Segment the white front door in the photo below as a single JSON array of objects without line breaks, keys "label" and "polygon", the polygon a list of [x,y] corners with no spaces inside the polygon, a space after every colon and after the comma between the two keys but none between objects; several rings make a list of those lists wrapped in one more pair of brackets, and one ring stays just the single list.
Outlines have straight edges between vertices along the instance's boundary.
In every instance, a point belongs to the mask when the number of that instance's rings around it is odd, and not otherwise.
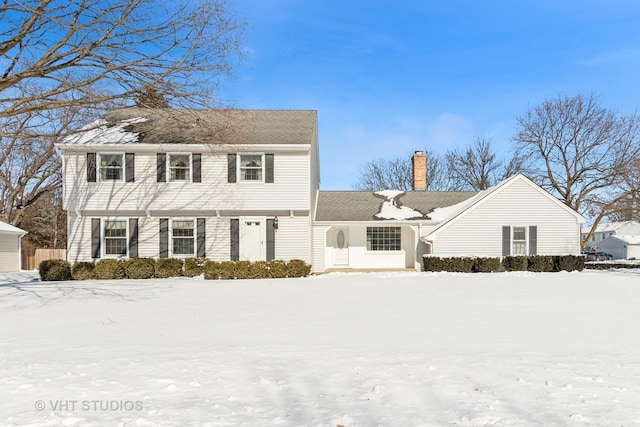
[{"label": "white front door", "polygon": [[265,225],[267,221],[263,218],[240,218],[239,231],[240,236],[239,247],[239,256],[240,260],[255,261],[265,260],[266,258],[265,250],[266,230]]},{"label": "white front door", "polygon": [[339,229],[335,232],[334,237],[335,241],[333,242],[334,252],[333,261],[335,266],[349,266],[349,252],[348,233],[348,229],[344,228],[345,229]]}]

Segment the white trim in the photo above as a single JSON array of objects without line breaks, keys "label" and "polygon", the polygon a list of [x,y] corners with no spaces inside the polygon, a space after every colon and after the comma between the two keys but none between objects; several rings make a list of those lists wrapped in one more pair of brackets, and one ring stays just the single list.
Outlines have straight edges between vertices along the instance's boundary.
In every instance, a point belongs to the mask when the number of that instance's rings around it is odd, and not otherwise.
[{"label": "white trim", "polygon": [[[175,217],[169,218],[168,235],[168,249],[169,257],[180,258],[184,258],[195,257],[197,253],[197,237],[198,233],[197,224],[197,219],[193,217]],[[174,254],[173,249],[173,221],[192,221],[193,225],[193,253],[189,254]],[[187,239],[187,237],[178,237],[181,239]]]},{"label": "white trim", "polygon": [[[429,240],[434,240],[437,234],[459,220],[477,207],[515,182],[519,180],[527,184],[532,188],[540,193],[571,214],[577,219],[579,223],[583,223],[587,220],[581,215],[554,197],[548,192],[533,182],[522,174],[517,174],[503,181],[489,189],[483,191],[487,192],[461,211],[450,218],[446,219],[426,236]],[[466,201],[460,202],[465,203]]]},{"label": "white trim", "polygon": [[243,261],[242,252],[242,238],[243,222],[253,222],[260,221],[260,260],[266,260],[266,243],[267,237],[266,233],[267,221],[267,216],[238,216],[239,222],[239,241],[238,243],[240,248],[239,259]]},{"label": "white trim", "polygon": [[[126,159],[125,152],[119,152],[99,151],[96,155],[96,182],[125,182],[126,166]],[[104,155],[120,155],[122,159],[121,174],[121,179],[118,180],[114,179],[102,179],[101,168],[101,157]]]},{"label": "white trim", "polygon": [[[166,152],[165,168],[166,176],[165,178],[167,183],[189,183],[193,182],[193,159],[192,152]],[[189,159],[188,161],[189,165],[189,170],[188,179],[184,180],[171,180],[171,173],[170,158],[172,155],[183,156],[187,155]]]},{"label": "white trim", "polygon": [[[308,152],[312,149],[312,144],[222,144],[191,144],[187,143],[179,144],[159,144],[127,143],[126,146],[133,152],[163,153],[170,152],[198,152],[205,153],[210,152],[224,154],[231,152],[245,152],[237,150],[244,150],[262,152]],[[124,144],[105,144],[83,145],[64,143],[58,143],[54,146],[59,149],[74,153],[98,152],[111,149],[118,150],[122,150]]]},{"label": "white trim", "polygon": [[[236,170],[237,177],[236,182],[239,183],[247,184],[258,183],[265,183],[265,179],[266,165],[265,163],[266,159],[265,152],[238,152],[236,156],[236,163],[237,161]],[[261,180],[246,180],[242,179],[242,171],[241,160],[242,156],[261,156]],[[253,169],[258,169],[254,167]]]},{"label": "white trim", "polygon": [[[510,246],[509,251],[511,256],[529,256],[529,226],[525,225],[510,225]],[[513,248],[514,250],[514,244],[516,241],[514,238],[514,228],[524,228],[525,233],[524,246],[525,244],[524,250],[524,254],[515,254]],[[517,242],[522,242],[522,240],[517,240]]]},{"label": "white trim", "polygon": [[[100,254],[102,258],[123,259],[129,258],[129,217],[102,217],[100,224]],[[105,229],[106,221],[125,221],[125,255],[106,254],[106,248]]]}]

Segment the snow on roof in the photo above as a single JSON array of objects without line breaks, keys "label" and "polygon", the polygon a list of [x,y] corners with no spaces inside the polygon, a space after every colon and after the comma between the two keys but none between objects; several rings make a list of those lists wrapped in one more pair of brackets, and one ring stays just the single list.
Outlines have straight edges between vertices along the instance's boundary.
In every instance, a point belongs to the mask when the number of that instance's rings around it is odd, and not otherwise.
[{"label": "snow on roof", "polygon": [[374,216],[381,219],[398,220],[402,220],[425,217],[422,213],[416,210],[406,206],[401,206],[396,199],[396,197],[404,193],[404,191],[392,190],[384,190],[373,193],[376,195],[382,196],[386,199],[382,204],[379,212]]},{"label": "snow on roof", "polygon": [[[633,221],[623,221],[603,223],[598,224],[596,228],[596,233],[608,232],[612,232],[628,226],[636,227],[640,228],[640,223]],[[587,234],[590,230],[591,226],[583,228],[582,232]]]},{"label": "snow on roof", "polygon": [[629,244],[631,244],[635,245],[640,244],[640,236],[636,235],[614,235],[616,236],[611,236],[625,242]]},{"label": "snow on roof", "polygon": [[15,234],[27,234],[27,232],[21,229],[1,221],[0,222],[0,232],[5,232]]},{"label": "snow on roof", "polygon": [[494,189],[492,186],[491,188],[481,191],[472,197],[457,204],[450,206],[441,208],[437,208],[428,214],[429,218],[436,221],[445,221],[450,219],[456,216],[480,200],[484,197]]},{"label": "snow on roof", "polygon": [[84,145],[89,144],[116,144],[137,142],[139,133],[129,131],[128,128],[131,124],[144,122],[148,119],[141,117],[122,120],[119,124],[109,125],[107,121],[103,119],[99,119],[85,126],[75,133],[64,138],[63,143]]}]

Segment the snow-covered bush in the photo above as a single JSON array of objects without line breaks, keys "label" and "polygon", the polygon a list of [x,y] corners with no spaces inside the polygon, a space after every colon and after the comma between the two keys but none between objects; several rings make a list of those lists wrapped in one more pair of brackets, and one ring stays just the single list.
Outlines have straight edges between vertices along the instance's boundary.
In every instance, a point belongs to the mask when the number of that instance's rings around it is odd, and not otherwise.
[{"label": "snow-covered bush", "polygon": [[104,258],[106,259],[100,259],[95,265],[94,274],[95,272],[95,278],[101,280],[107,280],[122,279],[126,277],[126,275],[123,261],[116,259]]},{"label": "snow-covered bush", "polygon": [[208,280],[216,280],[221,278],[222,270],[221,263],[215,261],[207,260],[204,264],[203,268],[204,278]]},{"label": "snow-covered bush", "polygon": [[189,277],[195,277],[201,275],[203,271],[204,266],[207,261],[206,258],[186,258],[184,261],[184,276]]},{"label": "snow-covered bush", "polygon": [[87,262],[81,261],[73,264],[71,271],[71,275],[72,279],[77,280],[88,280],[95,279],[95,265],[91,262]]},{"label": "snow-covered bush", "polygon": [[71,279],[71,268],[69,263],[65,260],[45,260],[40,263],[39,268],[40,279],[43,281],[65,281]]},{"label": "snow-covered bush", "polygon": [[305,277],[309,275],[311,271],[311,266],[302,260],[296,259],[292,259],[287,264],[287,277]]},{"label": "snow-covered bush", "polygon": [[178,277],[182,275],[183,265],[183,261],[179,259],[173,258],[158,258],[155,263],[155,278],[163,278]]},{"label": "snow-covered bush", "polygon": [[133,279],[148,279],[154,277],[155,269],[155,261],[150,258],[132,258],[125,261],[124,264],[125,272],[127,277]]},{"label": "snow-covered bush", "polygon": [[268,262],[269,270],[269,277],[274,278],[283,278],[287,277],[287,265],[285,261],[281,260],[273,260]]}]

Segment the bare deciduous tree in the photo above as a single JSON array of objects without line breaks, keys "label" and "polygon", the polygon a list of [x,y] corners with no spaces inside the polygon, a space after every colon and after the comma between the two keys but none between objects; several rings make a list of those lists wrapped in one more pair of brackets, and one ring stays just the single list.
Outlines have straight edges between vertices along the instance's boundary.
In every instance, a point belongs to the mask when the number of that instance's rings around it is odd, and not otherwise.
[{"label": "bare deciduous tree", "polygon": [[[207,106],[221,76],[228,74],[235,60],[241,54],[240,39],[244,24],[228,11],[223,0],[204,0],[197,2],[165,2],[153,0],[5,0],[0,7],[0,22],[4,23],[0,35],[0,63],[5,68],[0,75],[0,119],[37,111],[56,109],[66,106],[91,106],[108,101],[131,100],[146,88],[153,87],[159,94],[176,103],[188,102]],[[23,91],[13,90],[21,84]]]},{"label": "bare deciduous tree", "polygon": [[[386,189],[390,189],[406,191],[412,190],[412,166],[411,159],[413,152],[409,154],[390,159],[385,159],[381,158],[367,162],[360,169],[360,175],[357,182],[353,185],[355,189],[365,191],[377,191]],[[443,190],[443,171],[441,159],[432,152],[425,150],[424,152],[427,157],[427,190],[434,191]]]},{"label": "bare deciduous tree", "polygon": [[614,111],[600,106],[597,97],[593,94],[589,96],[579,95],[571,97],[563,96],[547,100],[517,119],[519,127],[514,139],[518,153],[528,161],[526,167],[531,178],[548,190],[557,195],[568,206],[593,220],[593,227],[585,240],[588,241],[603,218],[626,212],[630,209],[631,202],[638,199],[640,184],[638,177],[638,160],[640,153],[640,119],[637,115],[621,116]]},{"label": "bare deciduous tree", "polygon": [[448,151],[445,156],[446,162],[446,168],[450,190],[461,191],[473,190],[478,191],[484,190],[496,184],[502,180],[520,171],[521,163],[517,156],[512,157],[510,161],[506,162],[499,158],[491,147],[491,140],[485,137],[477,137],[472,144],[462,149],[456,149]]},{"label": "bare deciduous tree", "polygon": [[4,221],[15,225],[20,223],[24,212],[46,193],[56,191],[60,186],[60,160],[54,150],[54,144],[70,132],[102,115],[106,109],[131,103],[135,100],[162,106],[215,106],[213,95],[221,77],[229,74],[234,64],[242,55],[240,42],[245,23],[228,10],[224,0],[199,0],[180,2],[166,2],[154,0],[4,0],[0,4],[0,152],[0,215]]}]

